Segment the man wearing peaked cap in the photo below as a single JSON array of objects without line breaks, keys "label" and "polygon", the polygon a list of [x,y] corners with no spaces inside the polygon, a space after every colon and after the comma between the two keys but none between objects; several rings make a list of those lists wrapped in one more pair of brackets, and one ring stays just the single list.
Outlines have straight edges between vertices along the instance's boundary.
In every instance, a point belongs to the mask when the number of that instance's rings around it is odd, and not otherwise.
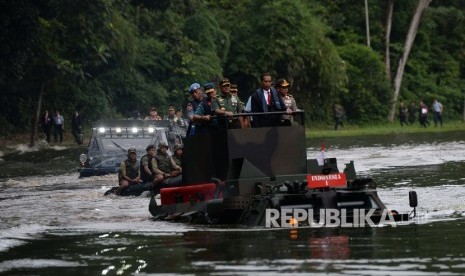
[{"label": "man wearing peaked cap", "polygon": [[212,121],[212,117],[214,114],[212,108],[213,103],[217,101],[216,96],[216,91],[214,87],[213,83],[207,83],[204,85],[204,89],[207,96],[201,102],[195,112],[192,120],[196,123],[195,130],[196,133],[203,132],[208,132],[210,129],[215,127]]},{"label": "man wearing peaked cap", "polygon": [[229,79],[225,78],[223,79],[219,82],[219,84],[221,87],[226,86],[230,86],[231,83],[230,83]]},{"label": "man wearing peaked cap", "polygon": [[225,78],[219,83],[222,94],[214,104],[212,104],[212,109],[216,115],[223,116],[227,116],[231,117],[227,119],[228,123],[228,128],[242,128],[243,124],[243,117],[233,117],[234,114],[242,113],[243,107],[239,98],[235,95],[231,94],[231,84],[229,79]]},{"label": "man wearing peaked cap", "polygon": [[237,85],[235,84],[231,84],[230,89],[231,93],[237,95],[238,91]]},{"label": "man wearing peaked cap", "polygon": [[[211,92],[215,92],[214,96],[215,95],[216,97],[216,90],[214,88],[214,84],[212,83],[208,83],[204,84],[204,89],[206,94],[213,93]],[[209,95],[212,96],[212,95],[213,94]]]},{"label": "man wearing peaked cap", "polygon": [[[286,109],[286,110],[289,114],[298,109],[294,97],[288,93],[288,90],[290,86],[286,79],[278,79],[276,82],[276,86],[278,93],[282,100]],[[293,116],[291,115],[283,115],[282,117],[281,124],[284,125],[291,125],[293,121]]]}]

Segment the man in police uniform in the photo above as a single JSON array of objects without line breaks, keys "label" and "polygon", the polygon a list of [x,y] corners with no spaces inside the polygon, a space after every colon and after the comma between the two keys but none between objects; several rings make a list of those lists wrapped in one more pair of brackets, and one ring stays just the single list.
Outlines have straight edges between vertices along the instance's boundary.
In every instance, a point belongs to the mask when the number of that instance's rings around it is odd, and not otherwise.
[{"label": "man in police uniform", "polygon": [[141,182],[140,173],[140,169],[139,164],[137,161],[137,153],[135,148],[128,148],[128,157],[125,161],[121,162],[119,174],[119,186],[115,194],[120,194],[129,187],[129,185],[139,184]]},{"label": "man in police uniform", "polygon": [[[167,153],[168,147],[166,143],[160,143],[156,154],[154,157],[155,161],[156,161],[154,165],[153,170],[156,174],[154,181],[155,188],[158,188],[159,184],[166,184],[166,186],[170,186],[174,180],[166,182],[165,180],[176,177],[181,175],[182,171],[181,167],[177,165],[173,160],[171,156]],[[178,179],[175,180],[177,185]],[[179,180],[183,180],[180,177]]]},{"label": "man in police uniform", "polygon": [[[276,87],[277,91],[283,102],[287,112],[289,114],[297,110],[296,102],[293,96],[288,93],[289,88],[290,84],[285,80],[287,79],[280,79],[276,81]],[[281,124],[282,125],[292,125],[293,119],[293,115],[289,115],[285,114],[287,115],[282,115]]]},{"label": "man in police uniform", "polygon": [[231,117],[235,114],[241,113],[244,108],[240,100],[236,95],[232,95],[230,89],[231,84],[229,79],[223,79],[219,84],[222,94],[218,99],[219,100],[212,105],[212,109],[216,115],[223,116],[229,116],[228,121],[228,128],[243,128],[243,117]]},{"label": "man in police uniform", "polygon": [[152,144],[148,146],[147,147],[146,149],[147,153],[141,159],[140,164],[141,178],[143,182],[153,182],[153,181],[155,177],[155,173],[153,170],[154,166],[156,165],[154,157],[156,152],[155,146]]}]

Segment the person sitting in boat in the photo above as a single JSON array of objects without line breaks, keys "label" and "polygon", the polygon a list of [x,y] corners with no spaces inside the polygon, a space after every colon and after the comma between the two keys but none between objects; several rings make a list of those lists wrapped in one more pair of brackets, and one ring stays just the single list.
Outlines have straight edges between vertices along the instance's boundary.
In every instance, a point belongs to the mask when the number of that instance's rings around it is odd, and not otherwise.
[{"label": "person sitting in boat", "polygon": [[217,101],[216,96],[216,91],[212,83],[208,83],[204,85],[204,89],[207,96],[203,98],[201,102],[195,112],[192,118],[193,122],[195,122],[195,133],[204,133],[216,128],[216,121],[213,120],[212,117],[214,114],[212,108],[213,103]]},{"label": "person sitting in boat", "polygon": [[156,155],[154,156],[155,162],[153,170],[156,174],[154,181],[154,189],[156,193],[159,188],[173,186],[178,185],[182,183],[182,177],[181,175],[182,171],[181,167],[176,164],[173,159],[168,153],[168,145],[165,143],[159,143],[158,148]]},{"label": "person sitting in boat", "polygon": [[146,151],[148,152],[141,159],[140,164],[141,178],[144,183],[147,182],[153,182],[154,179],[156,174],[153,169],[156,164],[154,158],[156,151],[155,147],[152,143],[151,145],[147,146]]},{"label": "person sitting in boat", "polygon": [[119,174],[118,176],[119,180],[119,186],[116,192],[119,195],[131,185],[137,184],[141,183],[141,179],[139,165],[137,161],[137,153],[135,148],[128,148],[128,158],[123,162],[121,162]]},{"label": "person sitting in boat", "polygon": [[172,156],[173,161],[180,167],[182,168],[182,160],[183,150],[183,146],[179,144],[176,144],[173,149],[174,153]]}]

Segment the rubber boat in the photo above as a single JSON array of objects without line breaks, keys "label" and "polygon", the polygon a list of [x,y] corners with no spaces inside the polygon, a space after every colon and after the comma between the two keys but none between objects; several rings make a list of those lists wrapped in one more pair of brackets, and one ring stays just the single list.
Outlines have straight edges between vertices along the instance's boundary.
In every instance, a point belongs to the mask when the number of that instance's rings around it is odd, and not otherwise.
[{"label": "rubber boat", "polygon": [[[229,129],[218,124],[218,128],[207,133],[198,133],[185,137],[184,144],[182,186],[160,188],[160,201],[153,196],[148,207],[155,220],[163,220],[198,223],[219,224],[237,224],[249,226],[269,226],[269,220],[291,224],[297,220],[302,225],[312,225],[313,221],[321,222],[325,210],[339,211],[339,216],[344,216],[345,222],[357,222],[362,210],[373,223],[378,223],[388,216],[391,222],[407,221],[416,215],[417,197],[415,191],[410,191],[408,195],[412,212],[403,214],[388,209],[378,196],[375,181],[370,178],[357,177],[353,161],[345,165],[343,169],[339,170],[336,158],[314,159],[307,159],[307,151],[303,110],[293,113],[292,123],[282,122],[275,126],[271,127],[240,129]],[[281,111],[271,113],[247,113],[248,116],[283,116]],[[312,219],[302,220],[302,210],[315,215]],[[300,211],[296,216],[295,209]],[[270,218],[270,213],[276,216]]]}]

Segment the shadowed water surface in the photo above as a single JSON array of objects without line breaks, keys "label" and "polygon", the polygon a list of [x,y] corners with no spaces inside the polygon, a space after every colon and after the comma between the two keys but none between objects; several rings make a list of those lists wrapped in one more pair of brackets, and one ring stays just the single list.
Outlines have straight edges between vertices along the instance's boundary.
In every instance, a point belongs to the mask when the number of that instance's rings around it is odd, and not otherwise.
[{"label": "shadowed water surface", "polygon": [[[237,275],[309,274],[370,275],[463,275],[465,271],[465,243],[463,235],[465,208],[465,142],[457,132],[435,137],[417,136],[329,139],[323,141],[328,148],[325,156],[338,158],[340,170],[343,163],[354,160],[356,169],[362,175],[373,177],[377,182],[380,197],[389,208],[409,212],[408,191],[416,190],[418,194],[420,219],[415,223],[407,223],[396,227],[313,229],[308,228],[290,229],[266,229],[231,226],[205,226],[153,221],[148,210],[149,199],[145,197],[130,198],[103,197],[103,192],[116,184],[116,175],[79,179],[76,171],[77,159],[81,149],[71,148],[47,149],[36,152],[15,153],[3,156],[4,162],[0,163],[0,274],[17,275],[108,275],[170,273]],[[308,158],[317,157],[321,141],[309,140]]]}]

